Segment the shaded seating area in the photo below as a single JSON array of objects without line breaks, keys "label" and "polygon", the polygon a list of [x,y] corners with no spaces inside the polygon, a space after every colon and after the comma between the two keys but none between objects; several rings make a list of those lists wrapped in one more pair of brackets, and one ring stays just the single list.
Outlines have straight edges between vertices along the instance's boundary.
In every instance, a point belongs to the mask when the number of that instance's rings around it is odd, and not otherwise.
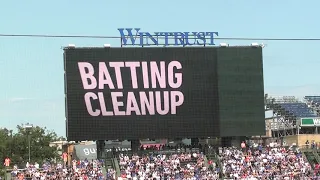
[{"label": "shaded seating area", "polygon": [[282,104],[278,104],[286,111],[286,114],[289,114],[291,116],[300,117],[298,118],[305,117],[317,117],[317,115],[312,108],[308,107],[309,106],[305,103],[280,103]]},{"label": "shaded seating area", "polygon": [[305,96],[305,99],[308,100],[308,101],[313,103],[314,106],[315,104],[318,108],[320,105],[320,96]]},{"label": "shaded seating area", "polygon": [[309,103],[310,107],[314,109],[317,113],[318,116],[320,116],[320,96],[305,96],[305,98]]}]

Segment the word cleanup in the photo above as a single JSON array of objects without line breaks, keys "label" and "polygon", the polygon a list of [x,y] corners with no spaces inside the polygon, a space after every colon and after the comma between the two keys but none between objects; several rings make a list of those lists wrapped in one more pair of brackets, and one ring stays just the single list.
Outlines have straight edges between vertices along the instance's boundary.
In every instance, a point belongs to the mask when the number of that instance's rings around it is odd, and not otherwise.
[{"label": "word cleanup", "polygon": [[182,92],[177,89],[181,87],[183,81],[182,64],[178,61],[172,61],[168,62],[162,61],[158,62],[154,61],[148,62],[144,61],[140,62],[131,62],[100,62],[97,64],[92,64],[88,62],[78,62],[78,67],[83,87],[85,91],[84,100],[88,113],[92,116],[126,116],[134,114],[137,115],[153,115],[158,114],[162,115],[171,114],[177,114],[177,108],[183,104],[184,100],[184,96]]},{"label": "word cleanup", "polygon": [[215,36],[218,36],[218,32],[156,32],[152,33],[148,32],[140,32],[141,28],[119,28],[118,30],[120,34],[121,38],[121,44],[125,46],[127,45],[131,45],[146,46],[154,45],[159,46],[157,45],[167,46],[172,45],[177,46],[181,46],[204,45],[215,45],[214,40]]}]

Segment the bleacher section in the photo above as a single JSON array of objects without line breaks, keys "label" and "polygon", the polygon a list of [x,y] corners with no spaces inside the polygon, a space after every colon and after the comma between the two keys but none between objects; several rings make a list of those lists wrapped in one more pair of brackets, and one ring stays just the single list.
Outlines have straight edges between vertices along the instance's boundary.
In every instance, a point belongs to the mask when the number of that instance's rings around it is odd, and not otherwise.
[{"label": "bleacher section", "polygon": [[305,99],[309,101],[314,103],[315,106],[316,104],[318,108],[320,105],[320,96],[305,96]]},{"label": "bleacher section", "polygon": [[320,115],[320,96],[305,96],[305,100],[307,100],[310,107],[314,109],[315,113],[316,111],[319,117]]},{"label": "bleacher section", "polygon": [[280,103],[282,104],[278,104],[288,112],[291,116],[295,116],[299,118],[304,117],[317,117],[317,115],[313,110],[312,108],[308,107],[308,105],[304,103]]},{"label": "bleacher section", "polygon": [[[320,116],[320,96],[305,96],[303,101],[297,98],[289,96],[287,96],[280,98],[270,98],[266,105],[266,109],[273,110],[272,119],[267,122],[270,123],[266,126],[269,128],[270,137],[271,136],[275,138],[300,134],[319,134],[319,129],[318,131],[319,126],[313,126],[311,123],[315,122],[317,123]],[[310,121],[309,125],[305,125],[301,126],[304,119],[309,119]]]}]

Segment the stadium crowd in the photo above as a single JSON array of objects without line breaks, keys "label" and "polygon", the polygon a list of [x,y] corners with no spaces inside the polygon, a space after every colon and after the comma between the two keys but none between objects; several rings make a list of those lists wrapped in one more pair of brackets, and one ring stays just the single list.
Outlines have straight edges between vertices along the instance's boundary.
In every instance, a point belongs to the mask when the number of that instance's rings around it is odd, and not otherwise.
[{"label": "stadium crowd", "polygon": [[152,179],[160,180],[164,179],[169,180],[183,179],[187,180],[206,179],[217,179],[218,175],[217,171],[213,168],[208,168],[205,163],[204,155],[202,153],[191,152],[187,153],[175,153],[170,155],[164,154],[153,154],[140,156],[134,155],[131,157],[121,154],[119,164],[121,168],[121,177],[118,179],[126,179],[139,180]]},{"label": "stadium crowd", "polygon": [[319,173],[320,165],[317,165],[314,171],[307,161],[301,153],[290,149],[278,146],[273,143],[265,147],[260,146],[249,148],[242,142],[241,148],[230,147],[228,148],[220,148],[216,157],[220,159],[220,162],[212,160],[207,160],[203,153],[198,150],[196,151],[182,149],[171,151],[165,151],[155,148],[156,151],[142,151],[140,157],[136,154],[129,156],[125,154],[121,154],[117,157],[119,161],[120,174],[116,175],[116,171],[112,169],[107,170],[104,176],[102,170],[103,162],[96,160],[90,161],[86,160],[82,161],[73,161],[71,167],[67,167],[61,164],[53,165],[46,163],[41,167],[36,163],[32,165],[28,163],[25,170],[20,170],[15,165],[12,175],[13,179],[21,180],[26,179],[46,179],[87,180],[91,179],[96,180],[182,180],[216,180],[223,177],[225,179],[245,179],[249,180],[268,179],[280,180],[303,179],[320,179]]},{"label": "stadium crowd", "polygon": [[125,180],[133,179],[132,180],[148,179],[155,180],[172,180],[176,179],[183,180],[203,180],[201,179],[215,180],[222,177],[225,179],[245,179],[249,180],[268,179],[280,180],[303,179],[320,179],[319,173],[315,172],[307,161],[303,156],[301,152],[291,149],[278,146],[276,143],[270,143],[270,145],[263,147],[260,145],[256,147],[247,148],[245,144],[241,143],[241,148],[230,147],[228,148],[220,148],[219,156],[221,172],[218,163],[213,162],[212,160],[206,161],[203,154],[191,152],[175,153],[168,155],[159,153],[139,156],[135,155],[131,157],[121,154],[120,158],[121,177],[118,179]]},{"label": "stadium crowd", "polygon": [[242,146],[242,149],[232,148],[224,148],[220,151],[220,155],[222,164],[222,169],[224,177],[234,179],[318,179],[312,171],[312,169],[307,160],[305,160],[300,152],[296,152],[287,148],[277,146],[273,143],[264,148],[261,145],[256,148],[252,149],[248,149],[244,146]]},{"label": "stadium crowd", "polygon": [[53,165],[49,163],[44,163],[41,168],[38,163],[32,164],[27,163],[25,169],[19,169],[16,165],[11,173],[12,179],[17,180],[46,180],[48,179],[53,180],[61,179],[66,180],[87,180],[91,179],[100,180],[107,179],[103,175],[101,168],[102,166],[102,162],[96,160],[92,161],[85,160],[79,161],[74,160],[72,163],[72,167],[68,167],[61,164]]}]

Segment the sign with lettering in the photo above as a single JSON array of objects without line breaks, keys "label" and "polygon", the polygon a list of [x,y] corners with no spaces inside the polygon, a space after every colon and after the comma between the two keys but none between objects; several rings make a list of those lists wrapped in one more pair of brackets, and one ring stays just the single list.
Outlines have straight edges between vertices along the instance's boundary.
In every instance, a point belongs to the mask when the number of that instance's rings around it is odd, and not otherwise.
[{"label": "sign with lettering", "polygon": [[316,126],[320,126],[320,118],[301,118],[301,126],[307,126],[311,127],[310,126],[314,127]]},{"label": "sign with lettering", "polygon": [[[79,74],[81,77],[83,88],[86,92],[84,96],[84,100],[86,105],[87,111],[91,116],[129,116],[133,113],[136,115],[157,115],[176,114],[179,106],[183,105],[184,99],[183,93],[177,89],[182,86],[182,80],[183,76],[181,63],[178,61],[171,61],[167,62],[163,61],[158,62],[154,61],[149,62],[145,61],[125,61],[121,62],[99,62],[96,70],[90,62],[78,62]],[[131,87],[123,88],[123,79],[131,80]],[[100,108],[94,109],[92,103],[99,100]],[[122,69],[127,69],[131,72],[127,74],[122,73]],[[158,88],[160,90],[154,91],[150,91],[149,88],[154,89]],[[138,84],[138,79],[142,79],[142,84]],[[114,76],[111,78],[110,71],[114,72]],[[100,89],[95,93],[90,90]],[[139,92],[135,92],[134,89],[139,89]],[[119,109],[126,104],[123,110]],[[93,74],[98,74],[97,79]],[[103,93],[106,88],[108,93]],[[137,71],[142,72],[142,74],[138,74]],[[164,103],[165,107],[161,107]],[[111,103],[111,106],[106,105]]]},{"label": "sign with lettering", "polygon": [[130,45],[143,46],[168,46],[172,45],[177,46],[187,46],[198,45],[202,46],[207,45],[215,45],[214,40],[217,35],[218,37],[218,32],[204,32],[206,31],[200,32],[156,32],[152,33],[148,32],[142,32],[140,28],[119,28],[118,30],[120,34],[121,38],[121,45],[124,46]]},{"label": "sign with lettering", "polygon": [[95,144],[90,144],[92,145],[75,145],[74,147],[75,157],[73,158],[77,159],[84,160],[84,159],[93,160],[97,159],[97,149]]},{"label": "sign with lettering", "polygon": [[[204,129],[210,127],[210,132],[218,126],[214,125],[217,120],[215,107],[218,107],[216,84],[216,70],[215,49],[203,47],[199,48],[142,48],[78,48],[66,50],[66,88],[68,135],[69,139],[78,138],[90,140],[100,139],[107,140],[123,139],[160,137],[183,136],[198,136],[197,133],[205,133]],[[78,133],[81,127],[87,127]],[[197,61],[200,57],[201,61]]]},{"label": "sign with lettering", "polygon": [[[262,63],[262,48],[242,47],[223,48],[219,47],[177,47],[173,48],[159,47],[153,47],[143,48],[139,47],[83,48],[73,48],[69,47],[64,50],[66,119],[67,131],[67,138],[71,141],[94,140],[126,140],[151,139],[207,137],[230,136],[242,136],[259,135],[260,132],[265,133],[265,124],[257,120],[264,118],[264,101]],[[86,149],[77,152],[94,154],[94,149]]]}]

